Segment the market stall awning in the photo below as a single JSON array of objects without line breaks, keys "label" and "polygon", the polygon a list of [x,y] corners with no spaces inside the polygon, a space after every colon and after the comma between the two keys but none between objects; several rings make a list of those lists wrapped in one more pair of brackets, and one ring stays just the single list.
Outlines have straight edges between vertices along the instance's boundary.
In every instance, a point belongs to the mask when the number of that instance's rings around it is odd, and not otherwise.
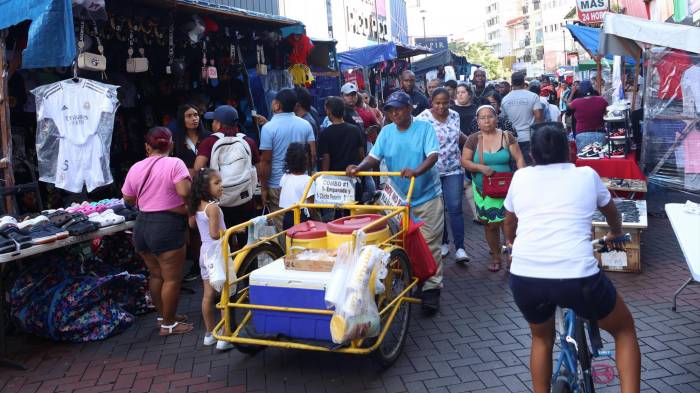
[{"label": "market stall awning", "polygon": [[448,50],[444,50],[428,57],[419,60],[412,63],[411,68],[415,73],[419,73],[453,63],[460,64],[468,64],[466,57],[460,56],[457,55]]},{"label": "market stall awning", "polygon": [[177,5],[187,7],[204,12],[215,13],[230,16],[235,16],[251,20],[256,20],[270,24],[284,25],[285,26],[299,24],[302,22],[282,16],[253,11],[248,10],[228,5],[220,4],[214,1],[200,0],[176,0]]},{"label": "market stall awning", "polygon": [[520,16],[509,20],[506,22],[506,26],[509,27],[515,26],[516,25],[522,22],[525,18],[524,16]]},{"label": "market stall awning", "polygon": [[25,21],[30,21],[27,46],[22,55],[22,67],[26,69],[33,68],[70,66],[76,56],[76,45],[73,24],[73,17],[71,0],[0,0],[0,29],[5,29]]},{"label": "market stall awning", "polygon": [[[566,27],[570,32],[575,41],[585,49],[592,57],[599,53],[599,41],[601,33],[601,29],[592,27],[572,24],[566,24]],[[639,58],[641,56],[631,57],[625,56],[624,58],[626,63],[633,64],[635,63],[635,58]],[[608,59],[612,59],[612,54],[606,53]]]},{"label": "market stall awning", "polygon": [[385,61],[392,60],[399,58],[407,58],[418,55],[433,53],[430,49],[420,46],[400,45],[390,42],[350,50],[344,52],[338,53],[338,60],[342,70],[353,68],[363,67]]},{"label": "market stall awning", "polygon": [[628,55],[638,58],[642,50],[641,45],[645,44],[682,50],[695,53],[700,53],[700,27],[678,24],[651,21],[636,17],[618,14],[606,13],[604,20],[603,27],[599,34],[600,46],[597,53],[620,55]]}]

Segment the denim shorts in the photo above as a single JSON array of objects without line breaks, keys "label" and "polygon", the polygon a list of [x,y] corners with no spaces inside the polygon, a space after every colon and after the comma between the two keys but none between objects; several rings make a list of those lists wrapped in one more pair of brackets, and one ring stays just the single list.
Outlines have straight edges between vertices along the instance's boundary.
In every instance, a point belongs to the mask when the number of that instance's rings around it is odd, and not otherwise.
[{"label": "denim shorts", "polygon": [[582,278],[568,279],[547,279],[524,277],[510,274],[509,282],[516,304],[527,321],[533,324],[540,324],[546,322],[554,315],[556,307],[570,308],[578,315],[586,319],[600,320],[608,316],[615,306],[616,298],[616,288],[603,272],[600,271],[594,275]]},{"label": "denim shorts", "polygon": [[186,216],[171,212],[140,212],[136,221],[133,232],[133,239],[136,252],[150,252],[155,255],[159,255],[165,252],[179,249],[185,245],[187,222]]}]

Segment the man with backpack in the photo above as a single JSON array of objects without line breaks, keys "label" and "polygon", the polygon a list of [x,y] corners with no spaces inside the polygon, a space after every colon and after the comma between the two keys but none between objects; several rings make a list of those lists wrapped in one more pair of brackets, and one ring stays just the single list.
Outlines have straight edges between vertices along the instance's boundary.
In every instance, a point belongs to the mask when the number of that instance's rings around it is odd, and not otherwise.
[{"label": "man with backpack", "polygon": [[[206,166],[217,170],[221,176],[224,189],[224,193],[219,201],[219,205],[223,211],[226,227],[229,228],[251,219],[256,215],[253,196],[258,180],[257,166],[260,161],[260,154],[255,141],[241,133],[238,124],[239,117],[236,109],[229,105],[218,106],[213,112],[207,112],[204,117],[208,120],[213,120],[212,125],[213,134],[202,141],[199,146],[194,166],[195,173]],[[236,235],[240,247],[247,241],[246,233]]]}]

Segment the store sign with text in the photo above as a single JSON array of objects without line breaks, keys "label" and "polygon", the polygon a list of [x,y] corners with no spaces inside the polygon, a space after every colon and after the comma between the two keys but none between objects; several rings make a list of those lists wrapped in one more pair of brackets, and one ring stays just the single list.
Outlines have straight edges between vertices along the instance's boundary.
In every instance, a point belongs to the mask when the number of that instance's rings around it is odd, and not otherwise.
[{"label": "store sign with text", "polygon": [[605,13],[609,11],[609,0],[576,0],[579,21],[586,24],[593,23],[602,23],[604,18]]}]

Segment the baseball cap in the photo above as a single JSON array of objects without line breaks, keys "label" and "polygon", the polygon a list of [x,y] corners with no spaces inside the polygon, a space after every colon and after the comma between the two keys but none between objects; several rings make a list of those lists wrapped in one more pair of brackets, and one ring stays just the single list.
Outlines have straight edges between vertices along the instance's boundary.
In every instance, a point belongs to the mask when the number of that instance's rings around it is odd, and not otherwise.
[{"label": "baseball cap", "polygon": [[385,111],[391,108],[400,108],[408,106],[412,106],[412,102],[409,95],[402,91],[396,91],[390,95],[385,104],[383,108]]},{"label": "baseball cap", "polygon": [[219,121],[222,125],[233,126],[238,122],[239,118],[238,113],[236,109],[229,105],[221,105],[212,112],[205,112],[204,118],[208,120],[215,120]]},{"label": "baseball cap", "polygon": [[341,92],[343,95],[347,95],[352,93],[356,93],[359,91],[358,90],[357,86],[353,83],[348,82],[344,84],[341,88]]}]

